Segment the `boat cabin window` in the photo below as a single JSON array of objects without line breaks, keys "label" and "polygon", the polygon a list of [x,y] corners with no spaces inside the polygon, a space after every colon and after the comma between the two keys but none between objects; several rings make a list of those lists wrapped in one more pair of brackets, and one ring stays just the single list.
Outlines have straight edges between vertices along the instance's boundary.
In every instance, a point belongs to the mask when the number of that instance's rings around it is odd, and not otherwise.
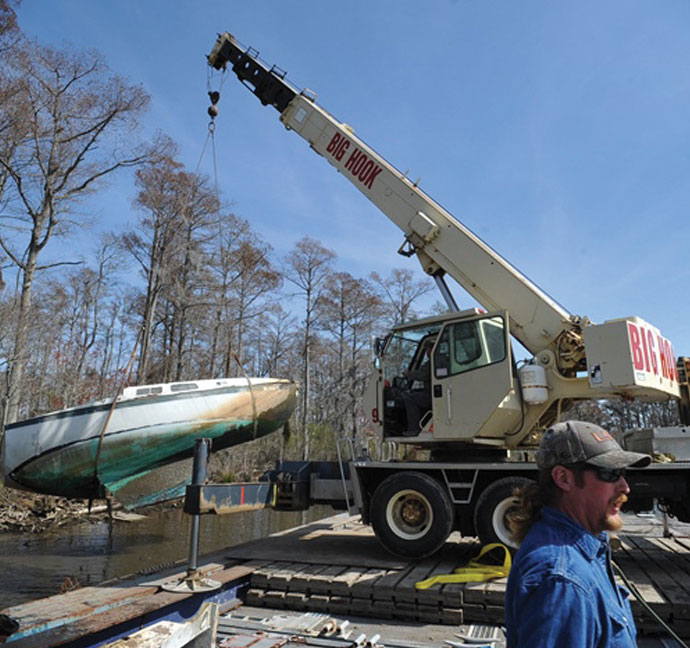
[{"label": "boat cabin window", "polygon": [[161,394],[163,390],[161,386],[156,386],[154,387],[142,387],[136,389],[136,396],[153,395],[157,394]]},{"label": "boat cabin window", "polygon": [[191,390],[198,389],[198,385],[195,383],[177,383],[179,384],[174,384],[170,386],[171,392],[176,392],[187,391]]},{"label": "boat cabin window", "polygon": [[476,320],[456,322],[445,327],[442,333],[434,355],[434,367],[436,379],[465,372],[504,360],[506,355],[505,327],[503,318],[498,316]]}]

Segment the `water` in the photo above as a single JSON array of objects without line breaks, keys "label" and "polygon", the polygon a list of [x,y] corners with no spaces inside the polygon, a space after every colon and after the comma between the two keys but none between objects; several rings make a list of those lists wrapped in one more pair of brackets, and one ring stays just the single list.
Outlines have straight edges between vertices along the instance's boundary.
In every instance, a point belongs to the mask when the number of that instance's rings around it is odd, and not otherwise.
[{"label": "water", "polygon": [[[107,520],[81,521],[62,528],[40,534],[22,534],[0,533],[0,609],[57,593],[66,580],[77,580],[81,586],[90,585],[182,559],[188,560],[191,517],[183,513],[180,508],[152,513],[144,519],[131,522],[115,521],[111,534]],[[325,517],[334,513],[330,507],[315,507],[305,512],[277,512],[268,509],[222,516],[206,515],[201,517],[200,532],[200,555],[269,535],[276,532]]]}]

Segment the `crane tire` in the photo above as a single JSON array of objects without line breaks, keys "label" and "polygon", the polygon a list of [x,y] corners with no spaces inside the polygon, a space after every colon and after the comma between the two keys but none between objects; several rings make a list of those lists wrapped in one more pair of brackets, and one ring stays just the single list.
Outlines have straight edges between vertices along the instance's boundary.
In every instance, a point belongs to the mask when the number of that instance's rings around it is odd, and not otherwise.
[{"label": "crane tire", "polygon": [[372,498],[370,514],[372,526],[378,540],[391,553],[404,558],[422,558],[432,554],[442,547],[453,529],[454,521],[454,509],[448,493],[437,480],[423,473],[414,471],[404,471],[392,474],[382,481],[376,489]]},{"label": "crane tire", "polygon": [[517,548],[517,544],[511,537],[511,531],[508,525],[507,516],[512,508],[516,505],[516,500],[513,494],[514,489],[529,484],[531,480],[523,477],[504,477],[490,484],[479,496],[474,510],[474,524],[477,535],[484,544],[500,542],[512,548]]}]

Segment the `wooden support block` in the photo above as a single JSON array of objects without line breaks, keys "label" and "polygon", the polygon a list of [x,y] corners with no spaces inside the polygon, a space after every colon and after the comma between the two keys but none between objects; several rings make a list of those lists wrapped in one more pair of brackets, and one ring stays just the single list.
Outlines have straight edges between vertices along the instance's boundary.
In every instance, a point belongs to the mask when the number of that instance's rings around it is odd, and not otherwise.
[{"label": "wooden support block", "polygon": [[374,592],[373,599],[381,599],[392,598],[395,594],[397,584],[407,575],[413,566],[409,565],[404,569],[402,570],[388,570],[385,575],[378,579]]},{"label": "wooden support block", "polygon": [[507,582],[507,578],[506,578],[492,580],[487,582],[485,588],[485,600],[487,604],[494,605],[504,605]]},{"label": "wooden support block", "polygon": [[308,609],[312,611],[323,612],[327,612],[329,608],[328,609],[329,598],[327,595],[317,594],[312,594],[305,599],[305,605]]},{"label": "wooden support block", "polygon": [[371,598],[367,598],[353,597],[350,604],[350,614],[357,615],[362,615],[367,616],[373,614],[373,602]]},{"label": "wooden support block", "polygon": [[336,614],[350,614],[350,602],[351,600],[349,596],[333,595],[329,597],[328,607],[329,613]]},{"label": "wooden support block", "polygon": [[309,591],[313,593],[324,594],[330,594],[331,592],[333,578],[347,570],[348,568],[344,566],[339,566],[330,566],[318,573],[314,575],[309,584]]},{"label": "wooden support block", "polygon": [[427,605],[418,603],[415,615],[416,620],[420,622],[436,624],[440,622],[441,612],[438,605]]},{"label": "wooden support block", "polygon": [[437,607],[442,605],[442,598],[440,585],[426,590],[415,590],[415,598],[418,604],[423,605],[433,605]]},{"label": "wooden support block", "polygon": [[301,591],[307,594],[311,593],[311,583],[316,576],[330,567],[329,565],[317,564],[305,564],[293,573],[290,583],[290,589],[296,591]]},{"label": "wooden support block", "polygon": [[411,620],[415,618],[417,608],[416,603],[404,601],[395,601],[393,607],[392,613],[394,618],[407,620]]},{"label": "wooden support block", "polygon": [[300,592],[286,592],[284,599],[286,609],[293,610],[304,610],[306,606],[306,602],[307,598],[306,595]]},{"label": "wooden support block", "polygon": [[442,607],[440,614],[440,621],[442,624],[457,625],[462,625],[464,622],[464,614],[463,609],[459,608]]},{"label": "wooden support block", "polygon": [[463,595],[465,604],[469,603],[474,604],[483,604],[486,599],[486,583],[480,583],[466,583]]},{"label": "wooden support block", "polygon": [[504,623],[505,613],[503,606],[472,604],[465,604],[463,608],[465,623],[477,622],[482,623],[497,624],[501,625]]},{"label": "wooden support block", "polygon": [[263,605],[267,607],[274,607],[277,609],[285,609],[285,591],[266,590],[263,598]]},{"label": "wooden support block", "polygon": [[264,605],[263,601],[265,594],[264,589],[250,588],[247,592],[245,597],[246,605],[250,606],[263,607]]},{"label": "wooden support block", "polygon": [[356,581],[352,583],[351,590],[352,597],[357,597],[370,598],[379,580],[388,573],[386,569],[369,569],[364,571]]},{"label": "wooden support block", "polygon": [[267,589],[278,590],[288,590],[292,577],[296,571],[299,571],[300,567],[300,563],[286,563],[288,562],[282,564],[268,575],[268,579]]},{"label": "wooden support block", "polygon": [[415,583],[426,579],[429,575],[440,562],[432,557],[421,561],[410,568],[397,584],[393,596],[396,601],[416,602],[417,598],[417,591],[415,588]]},{"label": "wooden support block", "polygon": [[387,600],[372,600],[372,609],[375,616],[380,617],[386,619],[390,619],[393,617],[394,603],[392,598]]},{"label": "wooden support block", "polygon": [[343,572],[332,578],[331,585],[331,594],[351,595],[351,589],[354,583],[358,581],[363,576],[363,568],[349,567],[344,570]]},{"label": "wooden support block", "polygon": [[465,584],[447,584],[442,586],[440,594],[441,594],[441,599],[444,607],[453,608],[462,608],[464,601]]},{"label": "wooden support block", "polygon": [[268,584],[268,576],[273,572],[272,566],[277,563],[272,562],[264,562],[262,566],[255,568],[251,575],[250,584],[252,587],[265,588]]}]

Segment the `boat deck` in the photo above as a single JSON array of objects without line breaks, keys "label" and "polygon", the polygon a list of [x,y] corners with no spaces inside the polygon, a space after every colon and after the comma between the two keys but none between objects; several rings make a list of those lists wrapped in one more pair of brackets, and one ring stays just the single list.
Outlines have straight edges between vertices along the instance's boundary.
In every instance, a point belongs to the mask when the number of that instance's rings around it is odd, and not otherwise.
[{"label": "boat deck", "polygon": [[[209,595],[161,591],[160,584],[185,575],[184,565],[151,574],[142,574],[13,607],[1,611],[19,622],[21,630],[6,643],[14,648],[99,645],[98,637],[128,636],[148,624],[162,619],[184,623],[197,613],[202,600],[218,603],[218,645],[240,645],[228,635],[228,614],[246,616],[249,610],[262,610],[265,617],[309,614],[330,616],[336,625],[341,619],[358,619],[371,624],[369,634],[378,628],[411,625],[431,636],[433,627],[439,639],[430,643],[440,647],[447,641],[458,641],[456,634],[460,626],[503,623],[505,579],[484,583],[435,585],[425,590],[415,590],[415,583],[434,575],[448,574],[478,553],[479,541],[452,536],[438,555],[419,561],[400,560],[383,551],[370,529],[348,515],[339,515],[209,555],[200,560],[200,570],[223,585],[223,590]],[[614,558],[659,616],[685,639],[690,638],[690,536],[664,537],[658,521],[628,516],[627,533],[620,536],[621,546]],[[661,635],[658,625],[636,599],[632,600],[640,635]],[[405,644],[405,639],[385,635],[381,643],[390,646]],[[663,645],[643,638],[639,645]],[[411,641],[415,646],[430,645],[428,641]],[[245,626],[238,631],[244,636],[249,631]]]}]

